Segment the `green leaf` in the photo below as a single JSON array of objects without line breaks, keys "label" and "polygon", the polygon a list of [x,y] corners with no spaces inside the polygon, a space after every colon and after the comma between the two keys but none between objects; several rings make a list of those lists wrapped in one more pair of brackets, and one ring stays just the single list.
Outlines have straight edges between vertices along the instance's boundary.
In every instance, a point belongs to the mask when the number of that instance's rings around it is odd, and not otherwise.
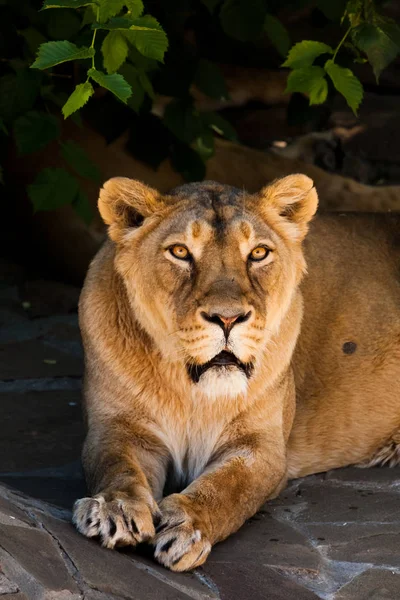
[{"label": "green leaf", "polygon": [[356,114],[363,96],[363,88],[361,83],[358,78],[354,75],[350,69],[344,68],[338,65],[331,60],[328,60],[325,64],[325,69],[332,81],[336,90],[344,96],[349,106],[353,111]]},{"label": "green leaf", "polygon": [[109,75],[95,69],[88,69],[88,76],[92,79],[102,87],[108,90],[113,93],[116,97],[126,104],[128,99],[132,95],[132,90],[130,86],[123,77],[122,75],[116,73]]},{"label": "green leaf", "polygon": [[106,35],[101,48],[103,56],[103,64],[108,73],[113,73],[118,70],[125,61],[128,54],[128,44],[123,34],[119,30],[111,31]]},{"label": "green leaf", "polygon": [[37,58],[30,68],[46,69],[65,62],[74,60],[90,58],[95,54],[94,48],[84,47],[79,48],[74,44],[68,41],[53,41],[42,44],[39,48]]},{"label": "green leaf", "polygon": [[198,65],[194,80],[196,86],[209,97],[217,99],[227,99],[229,96],[228,90],[223,76],[218,66],[210,61],[204,59],[200,59]]},{"label": "green leaf", "polygon": [[328,86],[325,77],[325,72],[323,68],[316,66],[310,66],[293,70],[288,77],[286,92],[299,92],[308,94],[311,105],[324,103],[328,93]]},{"label": "green leaf", "polygon": [[134,19],[139,17],[143,14],[144,8],[143,1],[141,0],[125,0],[125,4],[130,12],[130,17]]},{"label": "green leaf", "polygon": [[72,140],[68,140],[67,142],[61,144],[61,149],[62,155],[71,168],[75,170],[77,174],[84,178],[90,179],[97,183],[99,183],[101,176],[100,172],[97,166],[89,157],[83,148]]},{"label": "green leaf", "polygon": [[45,0],[45,1],[41,10],[52,8],[74,8],[74,9],[93,4],[98,4],[97,0],[90,0],[92,1],[86,0]]},{"label": "green leaf", "polygon": [[238,137],[236,132],[233,126],[216,112],[206,112],[202,114],[202,120],[204,124],[208,127],[210,127],[213,131],[231,141],[237,141]]},{"label": "green leaf", "polygon": [[266,12],[265,6],[263,0],[225,0],[220,11],[220,17],[222,28],[226,34],[241,41],[253,41],[259,37],[262,33]]},{"label": "green leaf", "polygon": [[96,14],[94,9],[94,5],[90,5],[85,9],[81,25],[81,29],[82,28],[86,25],[90,25],[94,23],[96,20]]},{"label": "green leaf", "polygon": [[128,6],[127,7],[130,13],[129,16],[131,19],[135,19],[141,16],[143,12],[144,8],[142,0],[101,0],[100,4],[99,19],[99,23],[104,23],[113,17],[119,14],[124,6]]},{"label": "green leaf", "polygon": [[110,30],[118,29],[122,31],[128,41],[137,48],[140,53],[147,57],[163,62],[164,55],[168,47],[168,40],[164,31],[156,19],[148,15],[135,19],[129,19],[122,17],[117,17],[104,24],[94,24],[93,27]]},{"label": "green leaf", "polygon": [[305,40],[296,44],[290,49],[288,57],[282,65],[284,67],[289,67],[293,69],[301,68],[311,66],[315,59],[319,56],[326,53],[333,54],[334,52],[332,48],[325,43],[314,41]]},{"label": "green leaf", "polygon": [[124,63],[121,69],[120,73],[132,88],[132,94],[128,100],[128,106],[136,112],[138,112],[143,103],[145,94],[144,90],[139,77],[139,71],[134,66],[129,63]]},{"label": "green leaf", "polygon": [[264,29],[268,37],[273,45],[282,57],[286,57],[289,51],[290,45],[290,40],[288,32],[286,28],[279,19],[274,16],[268,13],[265,18],[264,25]]},{"label": "green leaf", "polygon": [[90,224],[93,219],[94,214],[92,208],[90,204],[87,196],[83,190],[79,189],[77,194],[73,202],[73,207],[76,212],[87,225],[91,225]]},{"label": "green leaf", "polygon": [[109,20],[105,23],[95,22],[92,26],[93,29],[113,30],[120,29],[118,30],[127,29],[135,22],[126,16],[121,16],[119,17],[114,17]]},{"label": "green leaf", "polygon": [[393,21],[385,18],[385,19],[381,18],[379,21],[379,26],[383,31],[398,47],[400,50],[400,27]]},{"label": "green leaf", "polygon": [[163,120],[164,124],[181,142],[190,143],[204,132],[204,126],[200,114],[195,110],[191,104],[181,100],[176,100],[169,103],[166,107]]},{"label": "green leaf", "polygon": [[195,140],[194,144],[194,148],[196,152],[200,155],[203,161],[206,161],[213,156],[215,151],[214,136],[210,130],[206,130]]},{"label": "green leaf", "polygon": [[168,40],[165,33],[162,29],[140,28],[142,27],[135,28],[131,27],[128,31],[124,31],[124,34],[130,43],[136,47],[138,51],[146,57],[152,59],[162,62],[164,61],[164,55],[168,47]]},{"label": "green leaf", "polygon": [[324,103],[326,101],[328,94],[328,85],[326,79],[322,78],[323,79],[316,80],[313,84],[309,92],[309,101],[310,105],[316,105]]},{"label": "green leaf", "polygon": [[151,71],[158,70],[160,67],[159,63],[156,60],[148,58],[142,55],[134,46],[130,45],[128,56],[128,58],[131,62],[138,70],[143,71],[149,72]]},{"label": "green leaf", "polygon": [[16,144],[19,154],[28,154],[39,150],[43,148],[50,142],[59,137],[60,133],[60,127],[58,119],[52,115],[35,111],[31,111],[21,116],[15,121],[13,130]]},{"label": "green leaf", "polygon": [[44,168],[37,176],[33,183],[27,186],[28,194],[32,202],[35,212],[45,210],[52,210],[73,202],[79,189],[78,180],[64,169],[60,168]]},{"label": "green leaf", "polygon": [[99,15],[98,19],[100,23],[104,23],[113,17],[120,13],[125,3],[124,0],[101,0],[99,10]]},{"label": "green leaf", "polygon": [[362,13],[363,9],[363,0],[349,0],[346,5],[346,9],[341,21],[343,23],[344,19],[347,17],[350,23],[351,27],[357,27],[361,22],[363,17]]},{"label": "green leaf", "polygon": [[352,40],[357,47],[366,54],[374,72],[377,83],[383,69],[387,67],[397,55],[400,50],[399,46],[389,37],[381,27],[376,24],[372,24],[364,22],[357,27],[352,31]]},{"label": "green leaf", "polygon": [[88,81],[84,83],[77,85],[75,89],[70,96],[65,104],[62,108],[62,112],[65,118],[69,117],[73,113],[83,107],[92,95],[93,95],[94,91],[93,87]]}]

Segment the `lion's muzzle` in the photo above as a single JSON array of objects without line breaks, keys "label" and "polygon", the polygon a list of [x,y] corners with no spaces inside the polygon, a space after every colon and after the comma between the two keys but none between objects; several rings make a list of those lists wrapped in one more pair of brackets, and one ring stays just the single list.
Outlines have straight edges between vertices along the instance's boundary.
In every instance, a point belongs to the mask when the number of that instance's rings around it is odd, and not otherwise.
[{"label": "lion's muzzle", "polygon": [[188,363],[187,367],[188,373],[191,379],[194,383],[198,383],[203,374],[210,369],[216,369],[226,373],[230,370],[237,369],[243,372],[247,378],[250,378],[254,367],[252,363],[244,363],[241,361],[231,352],[224,350],[218,354],[209,361],[201,365],[193,364]]},{"label": "lion's muzzle", "polygon": [[214,323],[221,327],[224,333],[226,341],[228,341],[229,334],[234,326],[238,324],[246,322],[250,317],[253,311],[249,311],[231,315],[229,312],[219,314],[215,312],[210,314],[204,311],[200,313],[202,318],[209,322]]}]

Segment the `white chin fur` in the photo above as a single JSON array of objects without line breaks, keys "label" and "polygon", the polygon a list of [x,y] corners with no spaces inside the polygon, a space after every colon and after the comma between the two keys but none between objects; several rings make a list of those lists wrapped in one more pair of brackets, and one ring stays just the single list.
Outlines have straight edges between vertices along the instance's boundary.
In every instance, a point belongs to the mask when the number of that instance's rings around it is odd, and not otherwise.
[{"label": "white chin fur", "polygon": [[205,396],[214,401],[221,397],[234,399],[241,395],[246,394],[248,385],[247,377],[242,371],[235,367],[213,367],[209,369],[200,377],[199,381],[196,385],[196,389],[200,391]]}]

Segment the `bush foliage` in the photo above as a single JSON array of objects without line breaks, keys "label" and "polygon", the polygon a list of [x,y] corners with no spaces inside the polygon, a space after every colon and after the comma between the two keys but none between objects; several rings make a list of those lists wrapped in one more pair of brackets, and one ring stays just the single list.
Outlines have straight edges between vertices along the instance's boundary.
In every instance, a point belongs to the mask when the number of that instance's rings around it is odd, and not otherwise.
[{"label": "bush foliage", "polygon": [[[211,99],[219,100],[228,99],[229,95],[222,73],[213,59],[213,51],[202,53],[184,43],[187,23],[206,23],[214,32],[215,39],[234,44],[234,54],[253,45],[255,49],[268,39],[274,52],[282,57],[282,68],[288,68],[287,92],[298,92],[308,97],[310,105],[324,104],[335,91],[343,95],[351,109],[356,113],[362,101],[363,87],[352,68],[352,63],[369,62],[378,81],[382,70],[400,53],[400,29],[396,23],[384,16],[379,2],[371,0],[315,0],[293,0],[289,3],[291,11],[312,4],[326,19],[340,24],[342,33],[335,48],[320,40],[307,40],[291,45],[290,33],[279,18],[279,3],[275,0],[171,0],[149,2],[152,14],[147,14],[143,0],[45,0],[43,5],[33,0],[0,0],[0,17],[7,30],[3,43],[3,59],[0,70],[0,136],[13,135],[19,155],[29,155],[57,139],[64,166],[57,168],[45,167],[27,189],[35,210],[49,210],[70,203],[87,223],[91,220],[90,206],[76,175],[99,182],[100,174],[83,149],[70,139],[61,143],[58,113],[79,123],[82,108],[86,119],[96,112],[92,98],[101,87],[110,93],[100,116],[107,139],[117,137],[127,125],[131,128],[130,149],[138,158],[148,161],[156,168],[167,155],[186,179],[203,179],[205,163],[214,153],[214,134],[235,140],[236,134],[232,126],[217,112],[199,112],[195,107],[191,93],[192,84]],[[157,94],[173,97],[161,119],[151,113],[152,103]],[[143,144],[144,133],[151,143]]]}]

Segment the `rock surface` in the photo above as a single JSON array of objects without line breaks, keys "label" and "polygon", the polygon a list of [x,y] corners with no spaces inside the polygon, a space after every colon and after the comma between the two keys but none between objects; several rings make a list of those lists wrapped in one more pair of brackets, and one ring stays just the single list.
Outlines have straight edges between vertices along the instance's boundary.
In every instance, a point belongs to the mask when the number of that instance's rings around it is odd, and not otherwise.
[{"label": "rock surface", "polygon": [[[198,600],[394,600],[400,597],[400,556],[398,551],[400,491],[400,470],[348,468],[292,482],[279,498],[267,504],[231,538],[215,547],[206,564],[191,574],[174,574],[154,563],[149,547],[125,551],[109,551],[79,535],[70,524],[70,508],[74,499],[86,493],[79,458],[84,432],[81,417],[80,401],[82,357],[76,311],[77,290],[70,289],[65,300],[66,286],[46,285],[42,293],[39,282],[22,288],[8,273],[0,287],[0,397],[2,418],[0,422],[0,479],[5,485],[0,486],[0,600],[80,599],[179,600],[186,598]],[[27,307],[23,289],[35,290],[31,305]]]}]

